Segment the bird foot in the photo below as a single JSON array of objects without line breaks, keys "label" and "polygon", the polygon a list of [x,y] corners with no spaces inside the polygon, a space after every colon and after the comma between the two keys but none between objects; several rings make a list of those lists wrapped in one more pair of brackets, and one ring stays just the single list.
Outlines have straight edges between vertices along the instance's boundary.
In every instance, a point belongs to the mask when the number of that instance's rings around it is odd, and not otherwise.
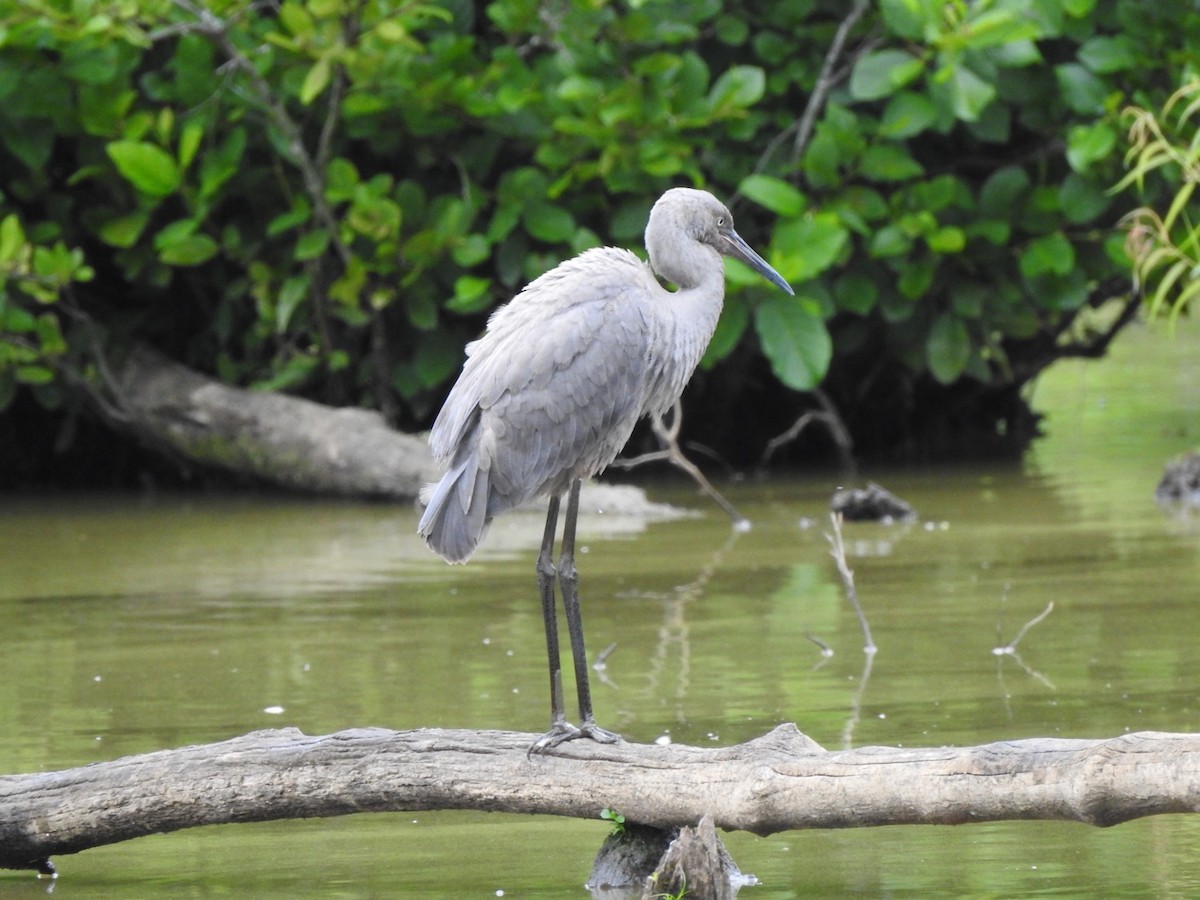
[{"label": "bird foot", "polygon": [[593,720],[589,719],[583,722],[579,728],[580,734],[579,736],[588,738],[599,743],[610,744],[620,742],[622,739],[620,735],[597,726]]},{"label": "bird foot", "polygon": [[606,744],[616,743],[622,740],[619,735],[598,726],[589,718],[579,728],[563,720],[553,722],[550,730],[533,743],[527,751],[527,756],[543,753],[566,742],[584,738]]},{"label": "bird foot", "polygon": [[548,750],[563,743],[580,737],[582,733],[578,728],[562,719],[553,721],[550,729],[530,746],[527,752],[527,756],[543,753]]}]

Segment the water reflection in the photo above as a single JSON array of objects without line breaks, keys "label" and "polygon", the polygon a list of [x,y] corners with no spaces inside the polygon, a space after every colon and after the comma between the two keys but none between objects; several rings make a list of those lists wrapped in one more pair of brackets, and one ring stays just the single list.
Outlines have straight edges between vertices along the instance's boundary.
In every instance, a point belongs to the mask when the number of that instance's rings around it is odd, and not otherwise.
[{"label": "water reflection", "polygon": [[[818,476],[720,486],[755,525],[740,535],[686,485],[652,486],[654,498],[697,511],[689,518],[650,521],[607,513],[580,516],[584,615],[593,651],[616,643],[594,688],[598,716],[632,740],[732,745],[790,720],[824,746],[967,744],[1034,736],[1106,737],[1130,730],[1200,731],[1200,621],[1195,614],[1200,538],[1194,522],[1163,516],[1152,496],[1163,461],[1200,436],[1200,378],[1182,379],[1152,397],[1128,387],[1153,383],[1151,374],[1120,368],[1105,382],[1091,368],[1039,386],[1038,398],[1054,410],[1047,431],[1024,466],[871,472],[871,477],[916,506],[921,519],[910,525],[846,524],[847,561],[879,652],[871,658],[828,549],[826,507],[835,482]],[[466,567],[447,567],[419,545],[412,508],[236,498],[73,496],[0,500],[0,771],[52,769],[289,724],[317,734],[360,725],[543,729],[546,715],[544,641],[531,572],[543,514],[506,516],[493,530],[483,555]],[[68,886],[94,897],[169,894],[454,896],[579,894],[607,824],[441,813],[230,827],[149,838],[58,860]],[[950,830],[905,828],[726,838],[741,867],[766,883],[746,893],[761,898],[858,893],[893,896],[1050,893],[1189,895],[1199,889],[1193,855],[1200,829],[1190,817],[1170,817],[1099,831],[1063,823],[1006,823]],[[1184,364],[1137,345],[1117,365]],[[29,885],[26,875],[0,873],[0,894]],[[1053,612],[1013,639],[1052,602]]]}]

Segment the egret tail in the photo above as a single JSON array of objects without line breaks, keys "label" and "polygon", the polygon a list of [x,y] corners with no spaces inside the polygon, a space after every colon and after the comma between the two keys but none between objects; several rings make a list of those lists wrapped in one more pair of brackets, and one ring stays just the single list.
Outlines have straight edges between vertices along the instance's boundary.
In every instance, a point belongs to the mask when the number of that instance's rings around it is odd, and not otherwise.
[{"label": "egret tail", "polygon": [[487,513],[489,493],[489,472],[480,468],[473,455],[468,458],[450,469],[439,482],[428,487],[428,504],[418,526],[418,531],[430,548],[450,563],[462,563],[467,561],[485,535],[491,520]]}]

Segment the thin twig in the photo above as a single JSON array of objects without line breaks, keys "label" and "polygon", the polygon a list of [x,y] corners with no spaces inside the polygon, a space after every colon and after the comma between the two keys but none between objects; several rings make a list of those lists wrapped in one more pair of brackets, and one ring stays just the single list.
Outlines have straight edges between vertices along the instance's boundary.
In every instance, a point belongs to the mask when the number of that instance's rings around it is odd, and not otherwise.
[{"label": "thin twig", "polygon": [[791,165],[796,168],[808,144],[818,116],[823,108],[826,100],[836,81],[834,70],[841,56],[850,31],[858,23],[869,7],[869,0],[855,0],[854,4],[838,27],[825,58],[816,83],[797,126],[796,136],[793,143]]},{"label": "thin twig", "polygon": [[667,461],[688,474],[696,483],[700,490],[721,507],[730,518],[735,529],[740,531],[749,528],[750,522],[727,500],[715,489],[695,464],[690,461],[679,446],[678,437],[682,422],[682,404],[677,400],[673,406],[671,427],[664,426],[661,416],[651,417],[651,427],[664,449],[617,461],[611,465],[628,470],[652,461]]},{"label": "thin twig", "polygon": [[859,620],[863,633],[865,645],[864,652],[871,656],[878,650],[873,640],[868,622],[857,597],[852,570],[848,567],[842,535],[842,516],[837,513],[831,513],[831,521],[833,528],[833,535],[826,535],[831,545],[831,555],[835,561],[845,589],[847,597]]},{"label": "thin twig", "polygon": [[820,648],[822,657],[830,657],[834,655],[834,651],[831,646],[811,633],[808,633],[804,636],[810,641]]},{"label": "thin twig", "polygon": [[853,744],[853,735],[857,725],[861,719],[862,702],[872,672],[875,655],[873,649],[864,655],[864,666],[859,680],[859,684],[851,699],[850,714],[843,728],[842,737],[842,745],[844,749],[850,749]]},{"label": "thin twig", "polygon": [[[835,72],[834,68],[850,30],[864,14],[869,4],[864,0],[859,0],[839,26],[816,84],[801,115],[769,141],[753,168],[753,174],[759,174],[768,169],[776,152],[794,133],[792,157],[792,167],[796,168],[799,160],[808,144],[817,118],[831,89],[844,78],[845,72]],[[737,202],[739,193],[730,198],[731,205]]]},{"label": "thin twig", "polygon": [[851,700],[851,711],[843,729],[842,740],[843,747],[849,748],[852,744],[854,730],[861,718],[862,700],[872,671],[874,659],[878,649],[873,640],[867,619],[858,599],[852,571],[847,564],[841,527],[843,518],[840,513],[831,513],[830,517],[833,528],[833,535],[826,535],[831,545],[831,555],[835,561],[844,586],[847,597],[858,618],[864,637],[864,665],[858,686]]},{"label": "thin twig", "polygon": [[776,450],[796,440],[808,425],[819,422],[826,426],[837,447],[843,470],[850,471],[854,470],[853,447],[853,439],[832,401],[824,391],[816,389],[810,393],[822,406],[823,410],[811,410],[803,414],[784,432],[768,441],[759,464],[760,471],[765,469]]},{"label": "thin twig", "polygon": [[820,658],[812,668],[814,672],[825,666],[834,655],[834,651],[832,647],[821,639],[810,633],[806,633],[805,637],[820,649]]},{"label": "thin twig", "polygon": [[591,666],[595,672],[597,678],[602,684],[614,690],[619,688],[609,675],[607,668],[607,659],[617,647],[617,642],[613,641],[598,654],[597,654]]},{"label": "thin twig", "polygon": [[993,648],[992,652],[996,655],[1015,655],[1015,650],[1017,645],[1029,629],[1041,622],[1051,613],[1054,607],[1053,601],[1050,601],[1045,609],[1039,614],[1027,622],[1019,631],[1015,638],[1005,646]]},{"label": "thin twig", "polygon": [[615,650],[618,643],[614,641],[597,654],[593,662],[593,668],[599,672],[606,668],[606,660]]}]

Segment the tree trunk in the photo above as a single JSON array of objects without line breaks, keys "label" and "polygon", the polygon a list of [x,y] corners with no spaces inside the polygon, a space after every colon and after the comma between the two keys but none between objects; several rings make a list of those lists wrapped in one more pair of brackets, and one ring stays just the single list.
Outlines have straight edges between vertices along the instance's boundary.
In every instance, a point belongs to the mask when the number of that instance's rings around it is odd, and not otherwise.
[{"label": "tree trunk", "polygon": [[422,437],[394,431],[377,412],[358,408],[335,408],[279,393],[235,388],[172,361],[145,346],[137,346],[114,374],[108,417],[145,442],[188,464],[212,467],[293,490],[334,495],[414,500],[423,484],[437,478],[437,471]]},{"label": "tree trunk", "polygon": [[765,835],[783,830],[897,824],[953,824],[1011,819],[1061,819],[1107,826],[1146,815],[1200,811],[1200,735],[1142,732],[1105,740],[1030,739],[977,746],[903,749],[879,747],[827,752],[790,725],[782,725],[760,738],[728,748],[571,742],[543,756],[526,754],[536,735],[499,731],[354,729],[314,738],[294,729],[260,731],[215,744],[160,751],[65,771],[0,777],[0,867],[52,869],[48,858],[150,834],[209,824],[342,815],[359,812],[464,809],[597,818],[603,806],[619,811],[630,822],[666,829],[698,823],[707,813],[716,827]]}]

